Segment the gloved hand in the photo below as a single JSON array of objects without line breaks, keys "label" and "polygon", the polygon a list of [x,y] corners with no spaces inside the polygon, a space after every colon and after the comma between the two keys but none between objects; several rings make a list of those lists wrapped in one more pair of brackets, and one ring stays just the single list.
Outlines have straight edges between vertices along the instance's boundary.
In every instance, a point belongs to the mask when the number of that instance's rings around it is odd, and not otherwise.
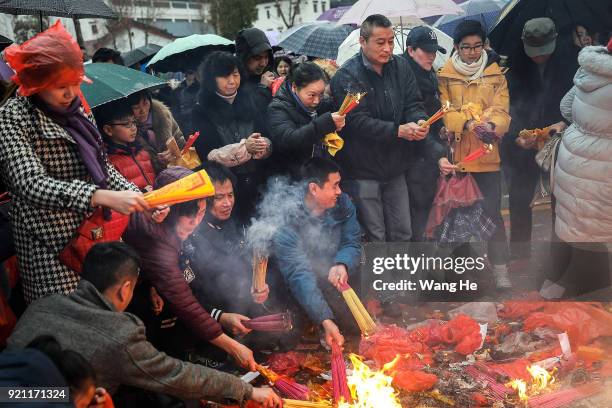
[{"label": "gloved hand", "polygon": [[472,130],[475,134],[483,143],[487,144],[491,144],[499,140],[497,135],[494,130],[493,126],[489,123],[479,123],[474,126]]}]

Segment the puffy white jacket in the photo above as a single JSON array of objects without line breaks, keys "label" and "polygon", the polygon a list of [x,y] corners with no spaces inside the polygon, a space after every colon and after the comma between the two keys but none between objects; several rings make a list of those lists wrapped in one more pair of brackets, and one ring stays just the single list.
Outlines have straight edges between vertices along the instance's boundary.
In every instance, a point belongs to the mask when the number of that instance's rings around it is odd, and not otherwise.
[{"label": "puffy white jacket", "polygon": [[575,76],[574,86],[563,99],[561,103],[561,112],[572,124],[566,131],[562,140],[555,169],[554,193],[556,200],[556,210],[557,216],[555,228],[558,236],[566,242],[612,242],[612,56],[605,47],[585,47],[578,56],[580,67]]}]

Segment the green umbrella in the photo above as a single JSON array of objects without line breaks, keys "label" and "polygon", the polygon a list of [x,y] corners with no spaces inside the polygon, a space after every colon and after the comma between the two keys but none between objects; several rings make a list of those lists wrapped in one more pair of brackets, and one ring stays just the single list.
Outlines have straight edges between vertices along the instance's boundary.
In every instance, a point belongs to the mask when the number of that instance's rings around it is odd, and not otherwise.
[{"label": "green umbrella", "polygon": [[128,97],[128,96],[145,89],[156,89],[167,85],[166,82],[154,76],[123,66],[107,63],[93,63],[85,65],[85,73],[88,78],[92,80],[92,84],[82,83],[81,89],[86,100],[92,108],[102,105],[109,102]]},{"label": "green umbrella", "polygon": [[180,38],[165,46],[151,59],[148,66],[157,71],[162,72],[177,72],[192,68],[197,67],[205,55],[209,52],[215,50],[220,50],[233,51],[234,47],[234,42],[220,36],[213,34],[195,34],[187,37]]}]

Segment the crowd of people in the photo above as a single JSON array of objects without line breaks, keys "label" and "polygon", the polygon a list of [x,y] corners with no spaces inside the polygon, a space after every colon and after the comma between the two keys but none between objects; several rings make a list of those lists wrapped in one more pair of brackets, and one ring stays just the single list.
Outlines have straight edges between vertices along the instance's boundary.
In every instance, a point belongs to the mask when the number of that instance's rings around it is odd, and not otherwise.
[{"label": "crowd of people", "polygon": [[[27,305],[0,356],[0,383],[69,386],[74,407],[101,406],[112,399],[116,406],[169,406],[201,400],[242,403],[250,399],[270,408],[283,403],[270,388],[255,388],[223,370],[232,364],[254,372],[262,349],[292,349],[307,326],[318,327],[323,345],[344,344],[344,335],[359,332],[339,291],[349,282],[358,285],[362,242],[422,242],[433,239],[427,232],[438,179],[471,175],[482,196],[488,265],[498,290],[511,288],[510,261],[531,256],[532,200],[545,169],[552,173],[554,239],[559,242],[556,271],[563,273],[573,261],[601,262],[578,289],[580,293],[610,285],[607,263],[612,227],[610,217],[612,162],[612,42],[578,24],[566,44],[551,18],[536,18],[525,22],[521,47],[504,62],[490,46],[481,22],[468,20],[456,26],[453,50],[441,48],[433,30],[425,25],[411,29],[402,55],[393,54],[395,36],[391,22],[384,15],[371,15],[361,24],[359,52],[339,68],[326,61],[295,62],[285,55],[276,59],[265,33],[252,27],[238,32],[234,52],[212,51],[193,69],[188,70],[169,107],[148,89],[90,110],[79,88],[85,77],[81,50],[60,24],[4,52],[4,60],[14,70],[12,95],[0,108],[0,171],[6,194],[0,211],[2,262],[16,252],[19,285],[0,285],[2,305]],[[144,195],[200,170],[171,165],[178,159],[168,143],[182,147],[193,132],[201,132],[194,148],[215,189],[214,196],[169,206],[149,207]],[[92,213],[101,208],[105,216],[130,215],[121,241],[94,244],[76,272],[60,256]],[[260,218],[267,199],[272,213],[291,207],[270,234],[268,279],[263,290],[251,286],[252,254],[246,231]],[[244,323],[251,318],[288,309],[295,315],[293,333],[275,336],[252,332]],[[522,130],[543,128],[559,144],[550,148],[519,136]],[[509,189],[510,242],[502,216],[502,171]],[[366,93],[352,113],[342,114],[339,109],[348,93]],[[122,63],[119,53],[100,49],[93,62]],[[438,52],[450,56],[438,73],[432,66]],[[446,105],[444,118],[430,125],[425,121]],[[542,164],[537,147],[550,150],[548,168]],[[339,150],[326,140],[333,133],[344,142]],[[265,191],[281,188],[281,194],[271,199]]]}]

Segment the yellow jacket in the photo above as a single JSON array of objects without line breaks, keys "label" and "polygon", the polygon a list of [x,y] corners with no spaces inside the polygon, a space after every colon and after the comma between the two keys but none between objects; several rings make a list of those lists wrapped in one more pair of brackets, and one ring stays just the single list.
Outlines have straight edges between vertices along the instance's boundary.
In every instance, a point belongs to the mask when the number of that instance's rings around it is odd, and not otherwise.
[{"label": "yellow jacket", "polygon": [[[482,108],[480,119],[484,122],[491,122],[495,124],[495,131],[500,138],[507,132],[510,124],[509,107],[509,94],[504,72],[496,62],[487,66],[480,78],[469,82],[467,77],[457,72],[450,58],[438,74],[440,97],[442,103],[451,102],[451,109],[444,117],[444,123],[447,129],[455,137],[454,155],[453,159],[456,164],[469,154],[480,148],[483,144],[473,132],[463,129],[467,121],[474,118],[465,108],[470,103]],[[492,152],[465,164],[460,164],[460,170],[467,172],[484,172],[499,171],[500,165],[499,145],[495,143]]]}]

